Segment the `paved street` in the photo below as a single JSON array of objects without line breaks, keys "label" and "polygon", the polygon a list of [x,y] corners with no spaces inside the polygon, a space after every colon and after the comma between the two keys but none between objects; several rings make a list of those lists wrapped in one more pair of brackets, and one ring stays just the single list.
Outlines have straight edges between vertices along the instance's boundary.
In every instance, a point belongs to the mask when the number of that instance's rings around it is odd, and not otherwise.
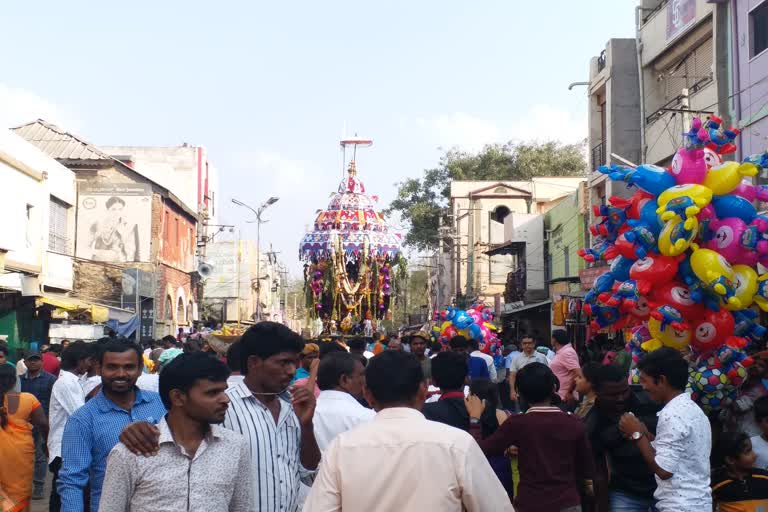
[{"label": "paved street", "polygon": [[48,506],[50,493],[51,477],[50,472],[46,479],[45,490],[44,494],[45,498],[41,500],[36,500],[32,501],[31,512],[48,512]]}]

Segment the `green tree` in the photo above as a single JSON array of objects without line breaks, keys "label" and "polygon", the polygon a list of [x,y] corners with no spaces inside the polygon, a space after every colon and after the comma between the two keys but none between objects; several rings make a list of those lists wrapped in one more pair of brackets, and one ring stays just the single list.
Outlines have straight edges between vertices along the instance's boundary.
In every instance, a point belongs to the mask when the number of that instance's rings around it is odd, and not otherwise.
[{"label": "green tree", "polygon": [[408,179],[398,184],[398,194],[385,212],[389,213],[398,212],[402,220],[408,223],[409,229],[405,237],[405,245],[421,250],[435,249],[439,240],[438,230],[441,220],[445,222],[450,195],[450,183],[454,180],[529,180],[535,176],[572,176],[585,174],[587,169],[583,144],[564,144],[553,141],[540,143],[536,142],[512,142],[485,146],[480,152],[474,153],[453,149],[447,151],[441,158],[437,167],[425,170],[421,179]]}]

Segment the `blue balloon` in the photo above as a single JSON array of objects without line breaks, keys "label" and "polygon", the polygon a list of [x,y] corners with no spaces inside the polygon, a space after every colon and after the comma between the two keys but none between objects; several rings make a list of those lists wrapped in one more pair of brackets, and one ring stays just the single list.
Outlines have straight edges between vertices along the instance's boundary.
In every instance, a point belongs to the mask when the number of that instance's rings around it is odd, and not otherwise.
[{"label": "blue balloon", "polygon": [[656,200],[648,200],[642,207],[640,213],[640,221],[644,222],[657,238],[663,226],[663,224],[656,212],[658,208],[658,204]]},{"label": "blue balloon", "polygon": [[736,217],[748,224],[755,219],[757,212],[753,204],[747,199],[734,195],[725,195],[723,196],[717,196],[713,197],[712,202],[715,212],[718,218]]},{"label": "blue balloon", "polygon": [[482,341],[483,335],[482,336],[482,331],[479,325],[475,323],[474,323],[470,325],[468,329],[470,336],[474,339],[478,341]]},{"label": "blue balloon", "polygon": [[457,310],[455,315],[452,321],[454,326],[459,330],[466,329],[475,322],[464,310]]},{"label": "blue balloon", "polygon": [[629,279],[629,273],[631,268],[635,261],[631,259],[620,256],[612,260],[611,267],[611,272],[615,281],[625,281]]},{"label": "blue balloon", "polygon": [[609,176],[612,181],[623,181],[628,187],[635,186],[655,196],[659,195],[667,189],[677,184],[675,178],[662,167],[645,164],[632,168],[615,165],[609,166],[601,166],[598,171]]}]

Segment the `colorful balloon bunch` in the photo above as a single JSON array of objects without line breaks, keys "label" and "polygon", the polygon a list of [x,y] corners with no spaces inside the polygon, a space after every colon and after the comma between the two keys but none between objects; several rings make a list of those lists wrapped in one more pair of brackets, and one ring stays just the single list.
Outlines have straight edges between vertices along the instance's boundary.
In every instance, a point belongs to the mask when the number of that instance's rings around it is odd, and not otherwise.
[{"label": "colorful balloon bunch", "polygon": [[639,190],[628,199],[611,197],[608,205],[594,206],[594,214],[600,221],[589,229],[597,239],[593,247],[580,250],[579,254],[588,262],[610,261],[610,269],[596,280],[594,288],[586,294],[584,311],[592,317],[593,329],[634,327],[627,346],[636,362],[646,352],[665,346],[692,352],[692,388],[701,403],[717,409],[739,383],[751,361],[743,351],[749,339],[761,339],[766,329],[756,323],[757,312],[752,309],[753,302],[768,312],[768,274],[757,278],[757,262],[768,266],[768,217],[757,214],[754,201],[768,201],[768,187],[753,185],[749,179],[768,166],[768,153],[750,156],[741,163],[722,161],[721,156],[735,151],[736,129],[724,129],[721,119],[713,116],[705,122],[695,118],[669,168],[643,164],[633,168],[616,165],[599,167],[598,171]]},{"label": "colorful balloon bunch", "polygon": [[439,325],[434,325],[432,333],[434,338],[445,347],[453,336],[461,335],[468,339],[478,340],[481,351],[492,356],[497,367],[502,366],[501,340],[497,337],[496,328],[492,322],[494,314],[492,309],[482,304],[473,304],[469,309],[465,310],[448,307],[439,313],[439,317],[443,322]]}]

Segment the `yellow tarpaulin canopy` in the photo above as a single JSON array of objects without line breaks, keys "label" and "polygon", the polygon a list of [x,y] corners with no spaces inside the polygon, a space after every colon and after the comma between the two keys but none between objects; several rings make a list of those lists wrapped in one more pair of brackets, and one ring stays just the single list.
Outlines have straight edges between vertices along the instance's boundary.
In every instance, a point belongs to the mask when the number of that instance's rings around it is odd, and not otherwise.
[{"label": "yellow tarpaulin canopy", "polygon": [[60,297],[47,295],[36,298],[36,304],[38,307],[45,304],[66,311],[85,311],[91,314],[92,323],[106,323],[109,317],[109,309],[104,306],[94,305],[69,297]]}]

